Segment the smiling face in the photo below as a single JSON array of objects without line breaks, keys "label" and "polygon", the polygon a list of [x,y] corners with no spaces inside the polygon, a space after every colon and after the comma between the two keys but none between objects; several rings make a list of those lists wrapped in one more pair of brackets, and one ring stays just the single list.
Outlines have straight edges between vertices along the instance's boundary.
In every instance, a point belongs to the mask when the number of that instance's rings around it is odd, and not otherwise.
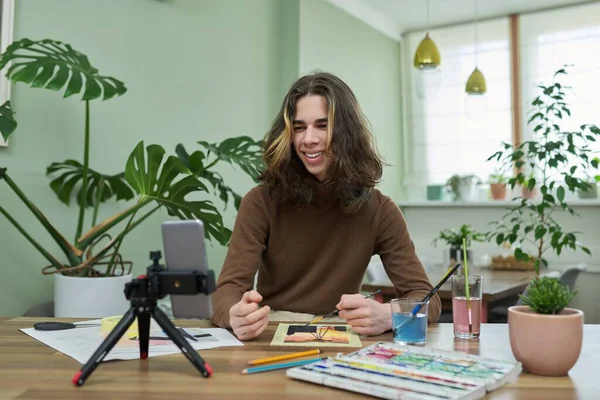
[{"label": "smiling face", "polygon": [[310,95],[301,98],[296,102],[295,113],[292,123],[293,133],[293,146],[296,153],[308,171],[317,179],[321,181],[324,173],[331,161],[327,152],[328,117],[327,102],[324,97],[316,95]]}]

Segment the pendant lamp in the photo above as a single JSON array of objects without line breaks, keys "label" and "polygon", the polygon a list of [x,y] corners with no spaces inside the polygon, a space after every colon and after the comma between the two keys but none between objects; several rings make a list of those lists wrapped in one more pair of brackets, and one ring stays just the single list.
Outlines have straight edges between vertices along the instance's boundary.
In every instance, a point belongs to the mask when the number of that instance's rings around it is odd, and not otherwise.
[{"label": "pendant lamp", "polygon": [[414,60],[414,67],[421,69],[427,69],[436,68],[440,65],[441,59],[439,51],[436,45],[430,37],[428,32],[425,37],[420,43],[415,53]]},{"label": "pendant lamp", "polygon": [[467,81],[466,85],[466,89],[467,94],[472,95],[482,95],[487,91],[485,78],[479,69],[476,66],[473,72],[472,72]]},{"label": "pendant lamp", "polygon": [[[420,43],[414,55],[414,67],[418,69],[432,69],[436,68],[440,65],[441,61],[440,53],[436,45],[430,37],[428,31],[423,39]],[[426,10],[427,26],[429,26],[429,0],[426,3]]]},{"label": "pendant lamp", "polygon": [[474,28],[474,48],[475,68],[469,77],[465,86],[465,90],[468,95],[480,95],[485,94],[487,90],[485,78],[481,71],[478,69],[477,62],[477,21],[476,0],[474,0],[474,13],[475,17]]}]

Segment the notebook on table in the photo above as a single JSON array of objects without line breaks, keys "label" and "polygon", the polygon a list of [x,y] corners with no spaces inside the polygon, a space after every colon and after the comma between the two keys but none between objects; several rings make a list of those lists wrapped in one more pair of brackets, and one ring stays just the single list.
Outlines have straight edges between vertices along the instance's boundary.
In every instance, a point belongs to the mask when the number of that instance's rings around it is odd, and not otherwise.
[{"label": "notebook on table", "polygon": [[460,352],[440,350],[423,347],[406,346],[385,342],[379,342],[348,354],[342,354],[314,363],[289,369],[286,373],[288,377],[322,385],[361,393],[385,399],[417,399],[421,400],[458,399],[462,400],[481,399],[489,392],[517,379],[522,370],[521,363],[517,362],[492,359]]}]

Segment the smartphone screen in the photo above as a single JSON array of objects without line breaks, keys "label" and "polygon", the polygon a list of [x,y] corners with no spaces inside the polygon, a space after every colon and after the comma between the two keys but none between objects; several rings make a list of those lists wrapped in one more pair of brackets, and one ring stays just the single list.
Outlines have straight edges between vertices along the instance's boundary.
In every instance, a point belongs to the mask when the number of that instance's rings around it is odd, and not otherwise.
[{"label": "smartphone screen", "polygon": [[[208,266],[205,243],[204,227],[202,220],[178,220],[174,221],[167,221],[162,223],[162,233],[166,270],[183,270],[207,272]],[[194,295],[170,295],[173,317],[178,318],[209,319],[212,315],[212,304],[210,295],[201,293]]]}]

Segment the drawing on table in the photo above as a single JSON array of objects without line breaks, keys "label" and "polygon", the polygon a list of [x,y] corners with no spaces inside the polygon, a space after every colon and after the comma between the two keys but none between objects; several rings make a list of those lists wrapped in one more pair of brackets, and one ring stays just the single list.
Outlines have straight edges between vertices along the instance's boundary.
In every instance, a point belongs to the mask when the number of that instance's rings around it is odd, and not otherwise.
[{"label": "drawing on table", "polygon": [[324,342],[328,341],[336,343],[340,343],[349,344],[349,332],[346,326],[316,325],[303,326],[297,325],[289,325],[284,342]]},{"label": "drawing on table", "polygon": [[296,346],[328,346],[351,347],[361,347],[360,339],[356,333],[354,333],[349,325],[318,325],[288,324],[280,323],[270,345]]}]

